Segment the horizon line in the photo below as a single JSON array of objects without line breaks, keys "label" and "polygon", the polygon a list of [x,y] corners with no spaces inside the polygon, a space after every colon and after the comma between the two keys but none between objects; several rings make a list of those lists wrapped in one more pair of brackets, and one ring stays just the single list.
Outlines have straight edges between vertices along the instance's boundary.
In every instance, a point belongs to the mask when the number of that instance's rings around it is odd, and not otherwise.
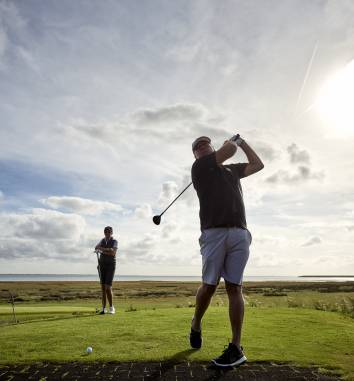
[{"label": "horizon line", "polygon": [[[0,277],[2,275],[59,275],[78,276],[93,276],[98,274],[96,273],[0,273]],[[188,277],[188,276],[192,277],[201,276],[201,274],[191,275],[164,275],[148,274],[150,275],[144,274],[121,274],[117,276],[169,276],[174,277],[172,276]],[[278,276],[276,275],[244,275],[247,276]],[[300,276],[298,275],[279,275],[282,276]]]}]

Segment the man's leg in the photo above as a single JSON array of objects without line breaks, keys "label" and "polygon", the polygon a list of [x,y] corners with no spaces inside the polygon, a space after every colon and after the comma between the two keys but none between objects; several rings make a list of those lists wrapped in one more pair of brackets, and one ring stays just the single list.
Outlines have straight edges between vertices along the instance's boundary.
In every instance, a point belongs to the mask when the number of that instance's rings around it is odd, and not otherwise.
[{"label": "man's leg", "polygon": [[241,337],[241,333],[243,320],[244,310],[244,302],[242,294],[242,286],[235,283],[232,283],[225,281],[225,284],[229,300],[229,314],[232,331],[232,342],[228,346],[226,350],[224,350],[220,356],[211,361],[216,365],[222,367],[238,366],[242,364],[247,361],[247,359],[243,352],[240,345]]},{"label": "man's leg", "polygon": [[212,360],[216,365],[222,367],[242,365],[247,359],[243,352],[240,345],[241,339],[241,334],[244,315],[244,301],[242,293],[242,282],[244,270],[248,260],[249,254],[249,246],[251,242],[251,236],[248,230],[237,228],[230,228],[227,240],[227,253],[224,264],[223,275],[225,282],[225,287],[228,295],[229,303],[229,316],[232,332],[232,341],[226,350],[224,350],[220,356]]},{"label": "man's leg", "polygon": [[112,287],[108,285],[105,285],[106,289],[106,293],[107,297],[110,307],[114,306],[113,305],[113,298]]},{"label": "man's leg", "polygon": [[211,285],[203,283],[202,284],[197,291],[196,300],[196,304],[194,317],[192,321],[192,329],[196,331],[200,331],[201,329],[201,322],[202,318],[206,311],[210,303],[212,297],[217,287],[216,285]]},{"label": "man's leg", "polygon": [[102,308],[103,310],[106,306],[106,289],[104,284],[101,284],[102,298]]},{"label": "man's leg", "polygon": [[225,234],[228,229],[219,228],[214,229],[207,229],[202,231],[202,234],[199,240],[202,258],[202,278],[203,282],[197,291],[195,313],[191,324],[190,341],[191,348],[197,349],[201,348],[202,343],[201,324],[202,319],[208,307],[219,282],[223,266],[225,253]]},{"label": "man's leg", "polygon": [[225,282],[225,285],[227,292],[229,300],[229,317],[231,325],[232,331],[232,343],[240,349],[241,333],[244,315],[244,301],[242,291],[242,286],[234,284],[229,282]]}]

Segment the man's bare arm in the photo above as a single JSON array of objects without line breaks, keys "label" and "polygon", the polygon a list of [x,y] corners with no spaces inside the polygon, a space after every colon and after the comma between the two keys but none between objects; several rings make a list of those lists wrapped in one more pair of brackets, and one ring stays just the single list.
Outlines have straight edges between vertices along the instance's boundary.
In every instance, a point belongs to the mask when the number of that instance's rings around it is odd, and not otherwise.
[{"label": "man's bare arm", "polygon": [[98,250],[106,255],[113,256],[117,255],[116,254],[117,248],[104,248],[99,246],[95,248],[97,249],[95,250]]},{"label": "man's bare arm", "polygon": [[245,168],[244,172],[244,176],[246,177],[251,175],[263,169],[264,168],[264,164],[252,148],[243,140],[239,146],[241,147],[244,152],[249,162]]},{"label": "man's bare arm", "polygon": [[232,157],[235,153],[237,149],[234,142],[228,140],[226,141],[225,141],[223,145],[220,149],[216,151],[216,160],[217,164],[221,164],[225,161]]}]

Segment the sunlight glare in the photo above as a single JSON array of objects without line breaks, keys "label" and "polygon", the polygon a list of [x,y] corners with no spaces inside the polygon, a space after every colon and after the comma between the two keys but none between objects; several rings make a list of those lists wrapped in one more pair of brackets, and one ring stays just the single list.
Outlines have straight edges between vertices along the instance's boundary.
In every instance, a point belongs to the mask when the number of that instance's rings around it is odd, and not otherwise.
[{"label": "sunlight glare", "polygon": [[332,128],[334,128],[336,133],[342,135],[354,134],[354,61],[351,61],[345,68],[339,71],[334,75],[328,79],[320,91],[315,106],[323,119]]}]

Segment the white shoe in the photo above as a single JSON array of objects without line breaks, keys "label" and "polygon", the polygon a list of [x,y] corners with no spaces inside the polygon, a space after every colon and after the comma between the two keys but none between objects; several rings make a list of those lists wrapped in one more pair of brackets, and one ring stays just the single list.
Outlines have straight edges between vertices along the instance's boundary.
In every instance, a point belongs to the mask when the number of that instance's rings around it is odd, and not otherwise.
[{"label": "white shoe", "polygon": [[112,305],[109,309],[109,313],[111,314],[115,314],[115,307],[113,306]]},{"label": "white shoe", "polygon": [[106,314],[107,314],[107,309],[105,308],[103,308],[100,312],[99,314],[101,315]]}]

